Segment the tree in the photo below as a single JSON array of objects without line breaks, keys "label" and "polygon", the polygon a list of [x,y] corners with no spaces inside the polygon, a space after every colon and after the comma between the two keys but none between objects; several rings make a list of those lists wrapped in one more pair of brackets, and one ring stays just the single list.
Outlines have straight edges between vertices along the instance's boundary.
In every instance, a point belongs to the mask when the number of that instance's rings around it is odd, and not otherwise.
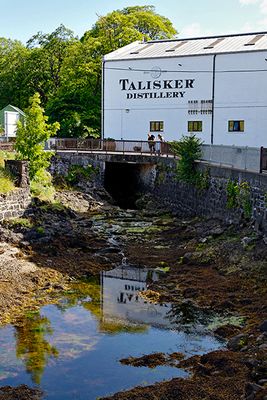
[{"label": "tree", "polygon": [[156,13],[154,6],[135,6],[133,7],[127,7],[121,10],[117,10],[110,13],[105,16],[100,16],[98,20],[91,30],[86,32],[82,38],[82,42],[87,41],[91,38],[98,39],[102,44],[102,55],[110,52],[128,44],[136,40],[142,40],[169,39],[174,37],[177,33],[169,19]]},{"label": "tree", "polygon": [[49,161],[51,157],[51,153],[43,151],[45,143],[50,137],[55,135],[60,126],[58,122],[56,122],[51,125],[47,123],[48,117],[44,115],[44,112],[41,106],[40,95],[36,92],[30,99],[30,105],[25,114],[25,122],[23,123],[19,121],[18,124],[17,134],[15,148],[20,159],[25,159],[29,161],[29,166],[30,178],[33,179],[39,170],[45,170],[49,165]]},{"label": "tree", "polygon": [[128,7],[121,10],[114,11],[104,16],[100,16],[92,29],[86,32],[80,42],[73,42],[69,48],[61,68],[60,78],[61,86],[56,95],[48,102],[47,111],[53,121],[58,120],[61,122],[61,128],[60,135],[64,137],[75,136],[88,136],[93,132],[100,132],[101,110],[101,73],[102,59],[104,55],[136,40],[149,39],[161,39],[172,38],[177,33],[168,19],[157,14],[153,6],[137,6],[135,7]]},{"label": "tree", "polygon": [[29,49],[35,50],[35,54],[39,54],[42,64],[43,76],[45,73],[47,82],[49,85],[49,89],[47,94],[46,92],[47,98],[50,95],[56,94],[56,92],[59,88],[61,83],[61,70],[64,60],[65,56],[67,55],[69,46],[74,42],[78,41],[78,39],[74,37],[74,33],[70,29],[66,28],[62,23],[56,30],[49,34],[45,34],[41,32],[39,32],[30,39],[28,40],[27,45]]},{"label": "tree", "polygon": [[24,104],[23,104],[25,88],[23,83],[24,75],[24,65],[27,58],[29,54],[29,50],[20,42],[15,40],[0,38],[0,109],[4,107],[9,104],[13,104],[19,107],[23,108]]},{"label": "tree", "polygon": [[194,184],[198,184],[200,178],[200,174],[197,170],[195,161],[200,158],[202,153],[201,148],[202,141],[194,135],[184,136],[179,141],[175,141],[171,143],[172,150],[179,158],[177,166],[177,178],[185,182]]}]

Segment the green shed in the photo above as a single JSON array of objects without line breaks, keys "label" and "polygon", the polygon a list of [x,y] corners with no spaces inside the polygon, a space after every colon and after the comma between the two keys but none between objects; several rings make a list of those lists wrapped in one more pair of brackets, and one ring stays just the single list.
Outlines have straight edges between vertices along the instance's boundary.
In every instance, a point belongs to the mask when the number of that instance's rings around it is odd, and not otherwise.
[{"label": "green shed", "polygon": [[25,115],[23,111],[16,107],[11,105],[8,105],[1,110],[0,111],[0,140],[9,140],[7,139],[16,137],[17,123],[20,120],[24,120]]}]

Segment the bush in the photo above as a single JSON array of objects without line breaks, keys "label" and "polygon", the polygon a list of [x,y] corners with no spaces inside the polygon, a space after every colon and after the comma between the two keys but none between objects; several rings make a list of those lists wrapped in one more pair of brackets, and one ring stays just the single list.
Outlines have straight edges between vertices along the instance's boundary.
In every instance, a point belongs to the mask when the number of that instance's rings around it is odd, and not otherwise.
[{"label": "bush", "polygon": [[34,196],[39,198],[41,200],[47,201],[51,201],[54,199],[55,191],[54,187],[52,184],[52,177],[50,173],[43,168],[44,169],[39,169],[36,173],[30,184],[31,191]]},{"label": "bush", "polygon": [[172,150],[179,158],[177,165],[177,178],[182,181],[196,185],[198,185],[200,180],[200,174],[197,170],[196,166],[195,161],[201,157],[201,144],[202,144],[201,140],[194,135],[188,136],[182,136],[181,140],[172,142],[171,145]]},{"label": "bush", "polygon": [[73,165],[69,168],[68,175],[66,176],[66,180],[69,184],[74,185],[75,185],[82,179],[90,180],[92,176],[96,171],[96,169],[91,165],[84,167],[80,165]]}]

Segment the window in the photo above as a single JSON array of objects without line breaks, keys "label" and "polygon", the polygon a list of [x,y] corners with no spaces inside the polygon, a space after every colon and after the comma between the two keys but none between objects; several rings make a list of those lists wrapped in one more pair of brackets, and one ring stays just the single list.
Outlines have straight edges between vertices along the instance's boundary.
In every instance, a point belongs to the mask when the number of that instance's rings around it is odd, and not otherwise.
[{"label": "window", "polygon": [[163,132],[164,125],[163,121],[150,121],[150,132]]},{"label": "window", "polygon": [[228,122],[228,132],[244,132],[244,120],[231,120],[229,121]]},{"label": "window", "polygon": [[188,132],[202,132],[202,121],[188,121]]}]

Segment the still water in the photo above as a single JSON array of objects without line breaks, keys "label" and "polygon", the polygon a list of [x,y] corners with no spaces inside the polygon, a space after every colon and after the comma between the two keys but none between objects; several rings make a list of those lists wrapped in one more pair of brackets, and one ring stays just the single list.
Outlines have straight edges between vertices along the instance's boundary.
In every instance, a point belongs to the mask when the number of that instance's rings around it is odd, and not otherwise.
[{"label": "still water", "polygon": [[9,385],[15,386],[23,383],[32,386],[39,386],[44,392],[44,399],[55,400],[94,399],[139,385],[147,385],[158,381],[187,376],[187,372],[179,368],[163,366],[152,369],[144,367],[135,367],[123,365],[118,360],[131,356],[137,357],[154,352],[162,352],[166,353],[183,352],[186,358],[195,354],[202,354],[223,347],[223,344],[214,338],[207,328],[209,319],[200,314],[189,305],[174,306],[170,303],[162,304],[151,304],[141,296],[139,292],[147,289],[147,278],[157,280],[157,273],[123,265],[113,270],[103,273],[99,278],[74,284],[73,290],[66,292],[58,304],[45,306],[38,312],[28,312],[17,326],[8,326],[0,329],[0,386]]}]

